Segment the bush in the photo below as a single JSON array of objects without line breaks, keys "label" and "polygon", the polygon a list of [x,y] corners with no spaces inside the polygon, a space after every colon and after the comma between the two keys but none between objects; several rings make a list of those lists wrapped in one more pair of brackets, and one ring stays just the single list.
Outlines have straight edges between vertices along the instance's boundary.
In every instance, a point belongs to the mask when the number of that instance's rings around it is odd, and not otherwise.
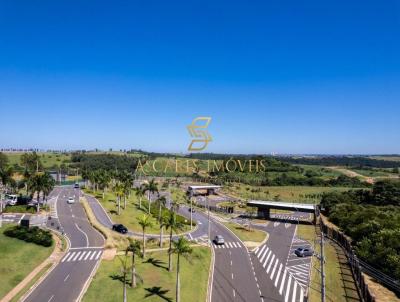
[{"label": "bush", "polygon": [[52,235],[51,235],[50,231],[44,230],[37,227],[33,227],[29,228],[21,226],[15,226],[5,231],[4,234],[9,237],[16,238],[23,241],[30,242],[47,247],[50,247],[53,243]]}]

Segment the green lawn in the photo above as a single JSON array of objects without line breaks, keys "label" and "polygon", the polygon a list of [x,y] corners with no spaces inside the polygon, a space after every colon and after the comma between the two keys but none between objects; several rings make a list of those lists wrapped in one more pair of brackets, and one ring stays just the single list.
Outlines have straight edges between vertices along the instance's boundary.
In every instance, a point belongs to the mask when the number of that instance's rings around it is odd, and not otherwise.
[{"label": "green lawn", "polygon": [[303,186],[254,186],[239,184],[235,184],[232,186],[223,188],[226,193],[230,193],[236,196],[246,199],[274,200],[293,202],[310,203],[319,202],[321,198],[321,194],[325,192],[340,191],[340,192],[354,189],[355,188],[341,187],[325,187]]},{"label": "green lawn", "polygon": [[[357,293],[356,286],[352,277],[350,268],[347,264],[347,260],[343,252],[340,247],[328,240],[325,240],[324,250],[326,262],[325,266],[326,294],[326,301],[330,302],[346,302],[350,301],[355,302],[360,301]],[[311,272],[311,282],[309,296],[311,302],[321,301],[321,292],[320,294],[321,282],[320,273],[316,270],[320,268],[320,263],[317,258],[313,257],[313,264]],[[312,225],[298,225],[297,232],[298,236],[314,244],[316,239],[319,238],[319,231]],[[314,246],[315,251],[319,254],[320,250],[319,245]]]},{"label": "green lawn", "polygon": [[[137,288],[133,289],[128,286],[127,295],[129,301],[144,301],[148,302],[165,301],[175,301],[176,259],[175,254],[173,260],[174,270],[168,273],[168,259],[167,252],[159,252],[147,253],[147,260],[137,259],[137,272],[143,280],[143,284],[139,284]],[[210,252],[209,248],[203,247],[194,247],[192,255],[189,256],[189,261],[182,257],[181,266],[181,301],[202,302],[206,301],[207,286],[210,263]],[[102,262],[83,300],[85,302],[99,301],[106,302],[122,301],[123,285],[121,281],[121,261],[116,257],[113,261],[102,261]]]},{"label": "green lawn", "polygon": [[222,223],[228,228],[243,241],[262,242],[268,235],[267,233],[253,228],[250,230],[238,224],[232,223]]},{"label": "green lawn", "polygon": [[[120,223],[124,225],[130,230],[137,232],[142,232],[141,227],[138,222],[138,218],[147,213],[147,202],[146,198],[142,198],[142,209],[139,208],[139,201],[133,193],[127,200],[127,208],[123,210],[123,201],[121,204],[121,213],[119,216],[117,213],[117,204],[115,195],[111,192],[106,192],[104,200],[103,201],[102,194],[100,193],[95,194],[96,197],[104,207],[114,223]],[[159,234],[160,230],[159,228],[159,224],[156,217],[151,216],[150,219],[153,225],[145,230],[147,234]],[[191,227],[185,225],[181,232],[188,231]],[[85,191],[89,193],[93,193],[89,190]]]},{"label": "green lawn", "polygon": [[4,296],[21,281],[37,266],[45,260],[53,252],[53,247],[48,247],[48,248],[13,238],[8,237],[3,234],[3,232],[12,225],[8,225],[1,228],[0,229],[0,298]]}]

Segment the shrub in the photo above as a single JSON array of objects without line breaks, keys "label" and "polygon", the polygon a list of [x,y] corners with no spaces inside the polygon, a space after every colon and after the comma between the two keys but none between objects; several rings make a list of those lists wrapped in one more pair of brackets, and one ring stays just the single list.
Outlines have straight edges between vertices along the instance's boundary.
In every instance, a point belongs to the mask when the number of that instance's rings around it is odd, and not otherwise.
[{"label": "shrub", "polygon": [[33,227],[29,228],[21,226],[15,226],[5,231],[4,234],[9,237],[16,238],[23,241],[30,242],[47,247],[51,246],[53,243],[52,235],[51,235],[50,231],[44,230],[37,227]]}]

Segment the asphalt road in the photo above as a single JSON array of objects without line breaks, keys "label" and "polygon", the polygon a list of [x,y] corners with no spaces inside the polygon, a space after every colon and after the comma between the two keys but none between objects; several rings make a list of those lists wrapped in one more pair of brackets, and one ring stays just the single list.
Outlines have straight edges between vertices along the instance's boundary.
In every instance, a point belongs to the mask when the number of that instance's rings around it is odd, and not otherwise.
[{"label": "asphalt road", "polygon": [[[56,187],[49,197],[51,203],[52,213],[52,217],[48,224],[53,228],[57,228],[67,236],[70,242],[70,249],[64,257],[50,273],[29,295],[24,301],[29,302],[42,302],[61,301],[66,302],[78,300],[86,283],[97,264],[100,260],[103,251],[104,239],[89,223],[83,208],[79,202],[79,190],[71,187]],[[71,205],[67,204],[67,199],[72,196],[75,198],[75,203]]]}]

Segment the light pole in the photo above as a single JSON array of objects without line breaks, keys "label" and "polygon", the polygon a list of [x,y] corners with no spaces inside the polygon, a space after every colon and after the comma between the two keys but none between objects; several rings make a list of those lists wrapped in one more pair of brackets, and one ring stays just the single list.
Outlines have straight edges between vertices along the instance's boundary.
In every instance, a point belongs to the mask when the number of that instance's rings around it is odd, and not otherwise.
[{"label": "light pole", "polygon": [[193,227],[192,224],[192,218],[193,210],[192,203],[193,199],[194,198],[190,197],[190,204],[191,202],[190,209],[191,209],[190,212],[190,223],[191,231]]},{"label": "light pole", "polygon": [[208,233],[209,245],[211,246],[210,230],[210,211],[209,202],[207,196],[206,197],[206,202],[208,210]]}]

